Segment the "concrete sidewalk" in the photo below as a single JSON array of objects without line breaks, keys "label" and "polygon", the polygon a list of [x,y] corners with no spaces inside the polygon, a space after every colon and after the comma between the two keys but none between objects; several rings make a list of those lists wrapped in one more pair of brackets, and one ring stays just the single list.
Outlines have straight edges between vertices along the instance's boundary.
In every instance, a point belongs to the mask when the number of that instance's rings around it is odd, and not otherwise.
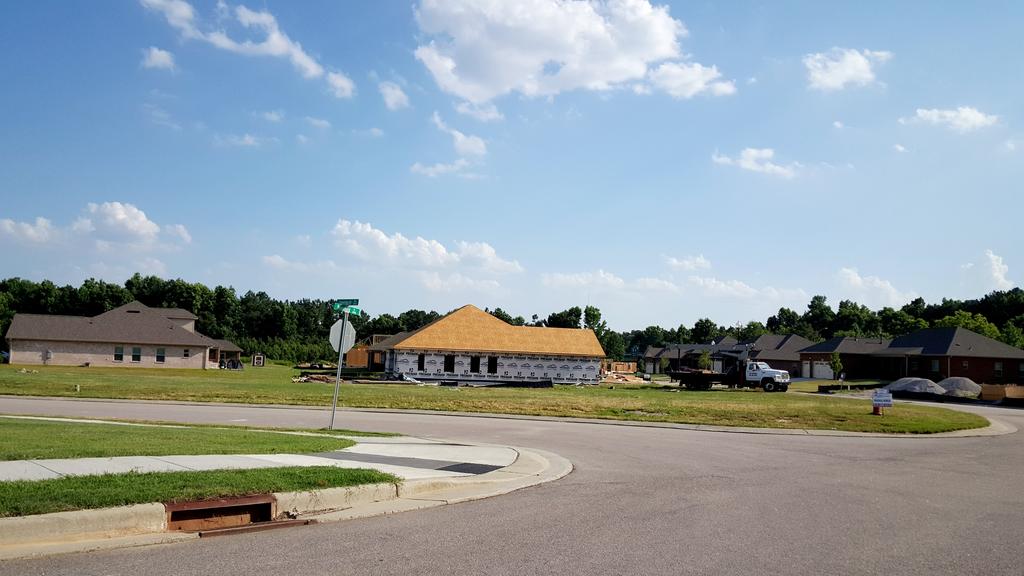
[{"label": "concrete sidewalk", "polygon": [[[290,466],[327,466],[374,469],[399,476],[400,482],[286,493],[273,493],[277,520],[288,517],[313,523],[334,521],[396,513],[490,497],[561,478],[572,471],[572,464],[562,457],[544,451],[493,445],[471,445],[412,437],[349,437],[358,444],[343,450],[310,454],[196,455],[27,460],[0,462],[0,481],[35,480],[110,473],[245,469]],[[34,556],[175,542],[199,538],[199,533],[168,531],[168,515],[163,504],[153,503],[0,519],[0,560]],[[94,424],[129,425],[119,422],[87,420]]]},{"label": "concrete sidewalk", "polygon": [[483,474],[511,465],[518,458],[518,452],[512,448],[500,446],[471,446],[407,437],[350,437],[359,444],[343,450],[313,454],[168,455],[164,456],[135,456],[92,458],[19,460],[0,462],[0,481],[41,480],[63,477],[135,472],[143,473],[268,468],[292,466],[329,466],[343,468],[366,468],[392,474],[404,480],[453,478]]}]

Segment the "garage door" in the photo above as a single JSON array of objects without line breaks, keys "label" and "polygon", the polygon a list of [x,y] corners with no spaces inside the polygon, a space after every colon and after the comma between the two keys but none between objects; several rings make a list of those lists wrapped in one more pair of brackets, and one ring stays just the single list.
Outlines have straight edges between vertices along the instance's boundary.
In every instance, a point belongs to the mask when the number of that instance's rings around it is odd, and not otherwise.
[{"label": "garage door", "polygon": [[814,378],[827,379],[834,379],[834,374],[828,362],[820,361],[814,361],[812,368]]},{"label": "garage door", "polygon": [[803,361],[802,363],[801,376],[804,378],[811,378],[811,365],[810,361]]}]

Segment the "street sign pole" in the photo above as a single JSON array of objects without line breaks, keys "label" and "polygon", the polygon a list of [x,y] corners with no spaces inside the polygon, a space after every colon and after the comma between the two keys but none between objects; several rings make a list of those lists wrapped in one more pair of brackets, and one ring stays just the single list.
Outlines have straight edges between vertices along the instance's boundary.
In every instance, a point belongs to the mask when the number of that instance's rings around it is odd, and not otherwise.
[{"label": "street sign pole", "polygon": [[341,379],[341,371],[343,359],[345,352],[345,347],[339,344],[344,341],[345,333],[345,326],[348,322],[349,310],[346,306],[343,312],[343,318],[344,322],[341,328],[341,335],[338,348],[339,352],[336,379],[336,383],[333,396],[331,417],[329,430],[334,430],[335,418]]}]

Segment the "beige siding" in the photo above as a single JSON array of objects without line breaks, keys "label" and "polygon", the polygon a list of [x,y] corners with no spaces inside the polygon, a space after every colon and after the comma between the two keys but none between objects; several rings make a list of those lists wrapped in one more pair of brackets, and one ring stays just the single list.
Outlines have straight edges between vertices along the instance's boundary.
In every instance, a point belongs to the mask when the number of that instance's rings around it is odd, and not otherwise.
[{"label": "beige siding", "polygon": [[[174,368],[205,368],[208,349],[189,347],[190,357],[184,358],[184,346],[171,346],[135,345],[129,343],[97,343],[13,340],[10,344],[11,352],[11,364],[80,366],[87,363],[93,366],[116,366],[157,368],[161,367]],[[131,362],[132,346],[142,347],[141,362]],[[124,361],[114,361],[115,346],[124,346]],[[164,348],[166,352],[165,362],[157,364],[155,355],[157,348]],[[50,359],[46,359],[46,352],[50,351]]]}]

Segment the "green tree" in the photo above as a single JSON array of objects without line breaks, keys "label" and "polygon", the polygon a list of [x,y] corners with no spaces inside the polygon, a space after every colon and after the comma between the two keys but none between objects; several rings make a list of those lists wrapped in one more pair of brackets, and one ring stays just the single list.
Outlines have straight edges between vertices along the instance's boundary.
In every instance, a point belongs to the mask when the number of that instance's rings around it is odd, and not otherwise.
[{"label": "green tree", "polygon": [[928,323],[921,318],[913,316],[906,311],[906,305],[904,309],[896,310],[890,307],[885,307],[877,313],[879,321],[879,331],[881,336],[886,337],[894,337],[910,333],[928,327]]},{"label": "green tree", "polygon": [[766,322],[766,326],[769,332],[777,334],[794,334],[800,321],[800,315],[796,312],[788,308],[782,307],[777,314],[768,318]]},{"label": "green tree", "polygon": [[575,306],[563,311],[550,314],[545,323],[546,327],[565,328],[580,328],[582,317],[582,310],[577,306]]},{"label": "green tree", "polygon": [[714,322],[708,318],[703,318],[696,321],[690,332],[690,336],[693,341],[697,343],[707,343],[713,340],[717,340],[725,331]]},{"label": "green tree", "polygon": [[832,328],[835,317],[835,313],[827,303],[827,298],[822,295],[815,295],[811,300],[806,311],[801,319],[805,322],[818,334],[826,338],[832,337]]},{"label": "green tree", "polygon": [[843,370],[843,364],[839,352],[833,351],[830,357],[829,365],[833,373],[833,378],[838,379]]},{"label": "green tree", "polygon": [[605,332],[604,336],[600,341],[606,357],[619,361],[623,360],[626,352],[625,341],[621,334],[610,330]]},{"label": "green tree", "polygon": [[699,356],[697,364],[699,369],[706,370],[710,370],[712,366],[712,361],[710,351],[704,349]]},{"label": "green tree", "polygon": [[1000,330],[981,314],[972,314],[962,310],[957,310],[954,314],[941,318],[934,322],[933,326],[938,328],[945,327],[961,327],[994,339],[1000,339]]},{"label": "green tree", "polygon": [[738,326],[735,330],[735,336],[739,342],[753,340],[769,332],[763,323],[755,321],[751,321],[744,325]]}]

